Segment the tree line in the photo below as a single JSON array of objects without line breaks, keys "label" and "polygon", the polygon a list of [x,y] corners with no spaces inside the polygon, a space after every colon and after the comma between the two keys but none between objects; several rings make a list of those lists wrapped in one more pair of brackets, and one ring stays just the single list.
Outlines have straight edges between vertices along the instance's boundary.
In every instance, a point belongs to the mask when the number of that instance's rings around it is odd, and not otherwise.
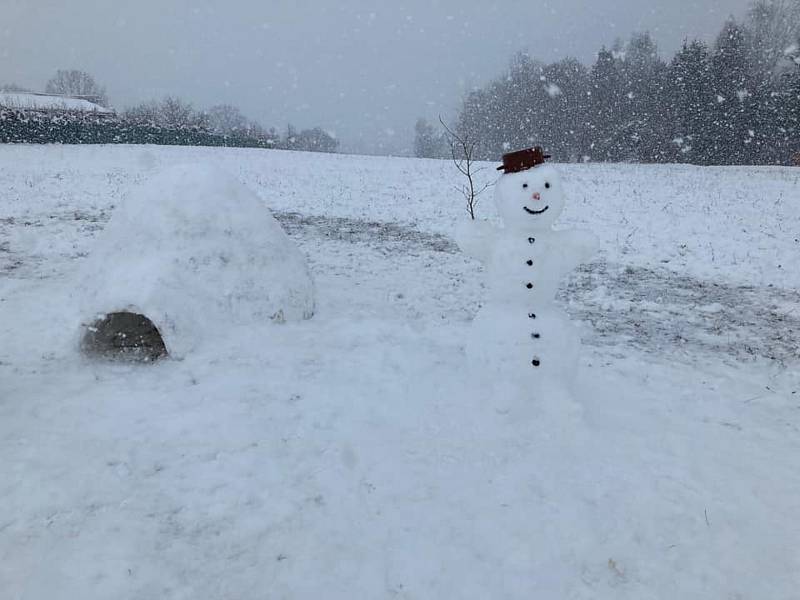
[{"label": "tree line", "polygon": [[[122,111],[122,118],[131,123],[141,126],[182,129],[190,128],[226,139],[230,142],[245,139],[257,142],[249,145],[295,150],[325,152],[336,152],[339,144],[338,140],[320,127],[298,130],[290,123],[282,134],[274,128],[267,129],[256,121],[248,118],[235,106],[227,104],[216,105],[205,111],[195,110],[192,104],[175,97],[167,96],[161,100],[145,102]],[[230,143],[223,145],[235,145]]]},{"label": "tree line", "polygon": [[[189,102],[174,96],[167,96],[162,99],[144,102],[124,109],[118,113],[53,112],[10,107],[0,107],[0,143],[63,143],[68,144],[121,143],[255,147],[324,152],[337,152],[339,141],[321,127],[299,130],[290,124],[283,133],[273,128],[266,128],[256,121],[248,118],[235,106],[228,104],[215,105],[207,110],[198,110]],[[46,84],[44,93],[82,98],[104,107],[110,106],[106,90],[88,73],[78,70],[59,70]],[[31,91],[14,84],[0,85],[0,91],[15,92],[27,92]]]},{"label": "tree line", "polygon": [[[451,129],[475,143],[475,159],[496,160],[506,151],[540,144],[559,161],[679,162],[706,165],[749,164],[790,164],[800,153],[800,0],[757,0],[741,23],[730,17],[712,45],[689,39],[669,61],[662,60],[649,33],[634,34],[627,42],[601,49],[593,65],[587,67],[572,57],[547,65],[526,54],[515,55],[507,71],[484,87],[466,95]],[[446,133],[421,118],[416,125],[415,154],[422,157],[446,157],[451,152]]]}]

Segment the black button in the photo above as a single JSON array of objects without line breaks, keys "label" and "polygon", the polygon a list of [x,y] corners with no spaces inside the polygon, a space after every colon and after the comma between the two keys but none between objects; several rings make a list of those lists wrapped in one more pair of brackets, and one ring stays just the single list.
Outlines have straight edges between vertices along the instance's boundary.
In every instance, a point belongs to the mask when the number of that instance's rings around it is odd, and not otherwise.
[{"label": "black button", "polygon": [[533,288],[533,284],[529,282],[526,286],[528,289],[532,289]]},{"label": "black button", "polygon": [[541,363],[539,359],[534,358],[532,361],[532,365],[535,367],[539,367]]},{"label": "black button", "polygon": [[533,265],[533,261],[529,259],[526,264],[529,266],[532,266]]},{"label": "black button", "polygon": [[536,314],[532,313],[529,313],[528,316],[531,319],[536,319]]},{"label": "black button", "polygon": [[535,242],[535,238],[533,237],[529,237],[528,240],[529,244],[533,244]]},{"label": "black button", "polygon": [[540,339],[541,335],[538,333],[533,333],[531,334],[534,339]]}]

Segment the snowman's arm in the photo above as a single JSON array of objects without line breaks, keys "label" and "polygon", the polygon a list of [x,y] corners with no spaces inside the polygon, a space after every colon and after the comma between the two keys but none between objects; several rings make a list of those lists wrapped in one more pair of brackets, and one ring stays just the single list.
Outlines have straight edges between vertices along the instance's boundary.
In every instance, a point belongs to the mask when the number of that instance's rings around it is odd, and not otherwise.
[{"label": "snowman's arm", "polygon": [[484,263],[488,261],[493,251],[497,235],[497,227],[486,221],[469,220],[458,225],[454,233],[454,239],[462,252]]},{"label": "snowman's arm", "polygon": [[583,230],[569,230],[559,232],[559,243],[563,249],[562,255],[564,258],[566,268],[572,270],[582,264],[589,262],[594,255],[598,252],[600,245],[599,239],[591,232]]}]

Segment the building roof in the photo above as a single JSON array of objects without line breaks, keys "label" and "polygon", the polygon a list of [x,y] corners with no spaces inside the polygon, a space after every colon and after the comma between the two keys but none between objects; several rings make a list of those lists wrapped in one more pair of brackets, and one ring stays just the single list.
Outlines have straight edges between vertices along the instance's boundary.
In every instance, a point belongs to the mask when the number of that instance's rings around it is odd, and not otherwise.
[{"label": "building roof", "polygon": [[106,113],[110,115],[114,111],[82,98],[27,92],[0,92],[0,107],[23,109],[38,110]]}]

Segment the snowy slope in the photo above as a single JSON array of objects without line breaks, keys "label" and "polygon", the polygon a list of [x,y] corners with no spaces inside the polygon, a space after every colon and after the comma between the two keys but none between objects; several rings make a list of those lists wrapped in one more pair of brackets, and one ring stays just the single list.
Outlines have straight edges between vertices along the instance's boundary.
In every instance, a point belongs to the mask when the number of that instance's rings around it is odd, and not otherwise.
[{"label": "snowy slope", "polygon": [[[800,588],[800,398],[800,273],[795,267],[800,249],[799,171],[788,169],[594,165],[563,167],[569,200],[563,223],[593,229],[603,244],[600,256],[563,284],[561,301],[583,325],[584,350],[577,382],[583,415],[577,422],[488,395],[489,383],[466,371],[463,346],[471,318],[484,297],[479,265],[458,252],[450,237],[464,213],[451,186],[459,182],[448,162],[224,149],[116,147],[2,147],[0,151],[0,496],[0,588],[9,599],[98,598],[746,598],[795,599]],[[318,294],[316,315],[310,321],[232,329],[181,360],[141,368],[85,362],[76,353],[67,300],[77,294],[74,277],[123,192],[161,166],[185,162],[211,163],[231,173],[261,197],[309,259]],[[494,219],[487,196],[482,213]]]},{"label": "snowy slope", "polygon": [[50,95],[19,92],[0,92],[0,107],[16,108],[21,109],[50,110],[58,110],[84,112],[112,113],[113,111],[84,99]]}]

